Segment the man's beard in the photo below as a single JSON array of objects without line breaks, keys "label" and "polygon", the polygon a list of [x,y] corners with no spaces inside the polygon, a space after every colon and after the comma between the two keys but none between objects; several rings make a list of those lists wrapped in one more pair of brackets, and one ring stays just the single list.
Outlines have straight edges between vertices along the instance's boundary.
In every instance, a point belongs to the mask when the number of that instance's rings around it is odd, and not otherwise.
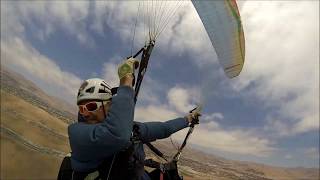
[{"label": "man's beard", "polygon": [[86,119],[89,124],[91,124],[99,122],[98,119],[97,114],[92,114],[86,118]]}]

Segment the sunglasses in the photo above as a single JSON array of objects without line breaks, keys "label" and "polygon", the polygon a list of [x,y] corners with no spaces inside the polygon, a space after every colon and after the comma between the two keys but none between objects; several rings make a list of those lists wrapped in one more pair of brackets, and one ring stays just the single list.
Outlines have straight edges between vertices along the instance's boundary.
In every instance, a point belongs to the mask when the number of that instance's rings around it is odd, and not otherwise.
[{"label": "sunglasses", "polygon": [[[102,106],[103,102],[98,102],[92,101],[94,102],[89,102],[83,105],[78,105],[79,109],[79,113],[82,114],[86,114],[88,112],[96,112],[94,111],[98,110],[99,107]],[[104,103],[105,105],[109,103],[111,101],[106,101],[108,102]]]}]

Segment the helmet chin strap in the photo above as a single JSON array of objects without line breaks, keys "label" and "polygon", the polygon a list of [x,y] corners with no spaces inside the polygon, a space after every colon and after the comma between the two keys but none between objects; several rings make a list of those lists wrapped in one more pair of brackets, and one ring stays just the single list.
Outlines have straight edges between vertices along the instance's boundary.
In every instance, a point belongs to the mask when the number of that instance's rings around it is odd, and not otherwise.
[{"label": "helmet chin strap", "polygon": [[102,102],[102,106],[104,115],[104,118],[106,118],[106,114],[103,101],[100,102]]}]

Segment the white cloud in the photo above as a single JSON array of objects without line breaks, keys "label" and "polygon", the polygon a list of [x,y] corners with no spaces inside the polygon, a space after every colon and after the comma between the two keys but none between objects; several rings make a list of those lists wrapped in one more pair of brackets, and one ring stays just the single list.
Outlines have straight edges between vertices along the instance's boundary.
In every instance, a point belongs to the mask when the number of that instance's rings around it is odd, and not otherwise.
[{"label": "white cloud", "polygon": [[272,147],[273,143],[269,140],[265,138],[259,137],[259,135],[253,132],[246,130],[225,130],[216,125],[215,124],[216,129],[212,129],[208,130],[207,128],[202,128],[200,125],[198,130],[194,132],[194,135],[191,141],[205,147],[214,149],[225,152],[230,152],[236,154],[251,155],[259,157],[266,157],[271,155],[276,149]]},{"label": "white cloud", "polygon": [[202,119],[207,122],[210,121],[222,120],[224,118],[223,114],[219,113],[213,113],[209,115],[202,116]]},{"label": "white cloud", "polygon": [[1,2],[1,40],[4,40],[10,37],[22,34],[25,30],[25,28],[20,21],[20,16],[14,16],[15,9],[14,8],[8,1],[3,1],[5,2]]},{"label": "white cloud", "polygon": [[75,101],[76,94],[82,80],[75,75],[71,73],[63,71],[54,61],[50,59],[43,55],[27,43],[23,42],[20,38],[15,38],[5,42],[1,41],[1,62],[7,66],[16,68],[21,70],[22,72],[30,74],[34,77],[36,77],[42,81],[42,83],[52,86],[53,84],[56,85],[57,91],[59,95],[63,94],[72,98],[65,98],[68,99],[72,99],[74,103]]},{"label": "white cloud", "polygon": [[[16,38],[23,44],[29,47],[35,51],[37,51],[28,44],[25,38],[25,26],[34,26],[37,31],[33,33],[41,40],[44,41],[59,28],[65,31],[70,35],[78,39],[80,43],[92,45],[94,44],[86,29],[87,25],[85,19],[88,18],[89,12],[89,2],[44,2],[34,3],[12,2],[5,2],[4,7],[2,5],[1,18],[5,17],[6,21],[1,21],[1,37],[6,39],[0,43],[6,44]],[[137,2],[106,2],[98,1],[93,3],[96,10],[92,12],[95,17],[91,28],[101,35],[105,35],[103,33],[107,25],[115,30],[123,40],[131,39],[132,24],[136,14]],[[116,59],[119,57],[115,57],[108,60],[108,62],[103,65],[102,73],[104,78],[113,86],[118,86],[117,67],[118,63],[123,59]],[[141,95],[141,97],[150,101],[156,101],[154,96]],[[145,88],[141,91],[148,91],[150,95],[154,88]],[[145,77],[145,81],[155,85],[154,81]],[[27,68],[29,72],[28,66],[18,65],[21,67]],[[141,36],[141,33],[137,33],[136,36]],[[55,75],[58,76],[59,72]]]},{"label": "white cloud", "polygon": [[165,121],[176,118],[180,115],[167,106],[163,105],[163,106],[156,105],[158,106],[150,105],[149,106],[145,106],[137,107],[135,111],[135,120],[140,121],[146,122],[151,121]]},{"label": "white cloud", "polygon": [[[205,148],[223,152],[231,153],[237,155],[246,155],[258,157],[269,157],[273,155],[277,150],[274,146],[274,142],[270,141],[267,137],[263,137],[258,133],[251,130],[238,128],[229,130],[221,127],[217,121],[211,121],[207,123],[202,123],[200,118],[200,125],[196,126],[192,136],[188,142]],[[173,139],[178,140],[180,143],[186,135],[188,129],[175,133],[176,134],[172,135]],[[205,117],[209,115],[204,114]]]},{"label": "white cloud", "polygon": [[177,111],[181,112],[185,112],[188,110],[192,109],[192,105],[190,103],[191,99],[191,95],[187,89],[185,89],[178,87],[173,87],[175,88],[171,88],[168,93],[168,98],[169,104],[173,106]]},{"label": "white cloud", "polygon": [[308,157],[310,158],[319,159],[319,147],[317,148],[309,148],[304,150],[304,154]]},{"label": "white cloud", "polygon": [[116,87],[119,86],[119,81],[118,74],[117,69],[118,71],[118,65],[124,60],[121,57],[116,55],[108,60],[107,62],[103,64],[102,75],[103,79],[107,81],[106,82],[112,87]]},{"label": "white cloud", "polygon": [[268,116],[267,118],[267,122],[264,126],[263,128],[266,132],[270,132],[270,134],[273,138],[277,138],[285,136],[290,136],[291,134],[292,124],[290,124],[281,120],[282,119],[277,119],[271,116]]},{"label": "white cloud", "polygon": [[161,94],[166,93],[167,89],[165,85],[163,84],[161,84],[157,81],[146,75],[143,80],[143,82],[140,88],[140,91],[138,97],[138,104],[141,102],[147,104],[157,105],[161,105],[160,97],[159,94]]},{"label": "white cloud", "polygon": [[214,49],[208,36],[198,15],[191,2],[185,2],[181,8],[177,12],[175,17],[173,17],[171,21],[159,39],[160,43],[160,48],[162,48],[164,52],[169,52],[176,55],[183,54],[187,53],[187,54],[192,56],[193,61],[194,65],[202,67],[205,65],[218,63],[215,53]]},{"label": "white cloud", "polygon": [[[167,91],[166,99],[162,99],[159,96],[159,91],[163,91],[164,85],[158,83],[158,82],[147,76],[144,80],[144,84],[141,90],[140,94],[139,99],[142,103],[137,108],[136,106],[136,110],[135,117],[136,115],[136,120],[141,121],[164,121],[175,118],[184,116],[189,109],[187,104],[189,104],[190,98],[188,97],[190,92],[184,89],[177,87],[172,88]],[[182,99],[177,98],[175,97],[181,97]]]},{"label": "white cloud", "polygon": [[107,83],[112,87],[120,86],[119,85],[119,79],[117,75],[117,66],[116,64],[107,62],[108,63],[104,63],[103,68],[103,79],[106,80]]},{"label": "white cloud", "polygon": [[[90,23],[90,28],[100,35],[103,36],[104,36],[104,29],[105,31],[104,23],[109,20],[108,14],[112,14],[110,12],[112,9],[115,3],[115,1],[109,1],[108,3],[105,1],[95,1],[94,4],[94,17],[91,24]],[[108,9],[107,5],[112,7]]]},{"label": "white cloud", "polygon": [[[219,123],[218,123],[215,121],[211,119],[211,120],[206,123],[205,124],[205,128],[210,129],[216,129],[220,127]],[[202,124],[203,123],[203,119],[206,119],[204,118],[200,118],[201,120],[200,124],[201,123]],[[206,116],[205,114],[204,116]]]},{"label": "white cloud", "polygon": [[25,30],[25,25],[33,26],[33,35],[43,41],[46,39],[57,30],[60,29],[64,30],[79,41],[82,44],[90,47],[94,46],[94,41],[87,33],[85,20],[88,16],[89,10],[89,2],[85,1],[80,2],[70,1],[66,2],[58,1],[25,2],[6,1],[1,8],[1,16],[7,19],[1,22],[2,27],[1,28],[5,36],[10,37],[16,36],[23,37]]},{"label": "white cloud", "polygon": [[[212,121],[203,124],[200,122],[189,141],[191,143],[205,148],[218,150],[219,151],[242,155],[247,155],[259,157],[267,157],[273,154],[277,150],[273,146],[272,142],[266,138],[259,137],[259,134],[253,132],[248,130],[242,129],[230,130],[226,130],[220,127],[219,123]],[[150,106],[136,108],[135,118],[136,120],[145,122],[152,121],[164,121],[172,119],[178,117],[179,114],[175,112],[171,109],[166,106],[154,106],[150,105]],[[188,128],[187,128],[172,135],[173,139],[181,142],[185,136],[187,132]]]},{"label": "white cloud", "polygon": [[210,130],[214,130],[219,129],[221,128],[220,124],[218,122],[224,119],[224,117],[222,113],[214,112],[216,113],[206,114],[202,114],[200,118],[200,124],[202,124],[204,129]]},{"label": "white cloud", "polygon": [[316,118],[320,116],[316,116],[318,115],[317,113],[315,117],[312,113],[312,115],[308,115],[304,117],[301,120],[294,124],[292,131],[294,134],[298,133],[302,133],[310,131],[317,130],[319,129],[319,117],[318,119]]},{"label": "white cloud", "polygon": [[293,158],[291,154],[287,154],[283,157],[286,159],[292,159]]},{"label": "white cloud", "polygon": [[277,109],[275,114],[269,116],[270,124],[276,125],[273,129],[278,129],[280,134],[292,135],[319,129],[319,97],[319,66],[319,2],[315,1],[273,1],[269,2],[263,1],[248,1],[243,4],[241,11],[246,39],[246,60],[244,70],[238,79],[231,84],[237,92],[246,94],[246,98],[250,98],[254,97],[260,100],[262,106],[269,108]]},{"label": "white cloud", "polygon": [[[163,3],[160,1],[151,2],[141,1],[139,6],[139,2],[134,1],[132,2],[123,1],[115,2],[107,2],[101,1],[95,2],[95,9],[94,13],[95,17],[94,22],[90,27],[103,36],[106,28],[105,23],[110,28],[127,44],[131,44],[133,33],[133,29],[136,19],[138,10],[139,10],[135,33],[135,37],[134,48],[138,49],[147,41],[149,40],[148,35],[149,27],[154,27],[149,25],[148,17],[151,17],[152,25],[154,20],[157,26],[164,26],[165,22],[169,22],[156,42],[156,50],[167,55],[173,54],[190,53],[194,58],[194,64],[198,65],[202,65],[210,63],[217,63],[217,61],[212,61],[212,58],[215,54],[210,41],[200,20],[191,2],[185,1],[176,2],[174,1],[167,1]],[[155,18],[152,9],[158,7],[157,18]],[[178,8],[176,12],[171,18],[169,11],[172,12],[177,8]],[[166,8],[159,9],[164,6]],[[166,21],[170,18],[170,21]]]},{"label": "white cloud", "polygon": [[[237,129],[227,130],[222,128],[217,121],[225,118],[222,113],[213,113],[211,114],[203,114],[200,120],[200,125],[196,127],[194,134],[190,141],[192,143],[206,148],[243,155],[248,155],[260,157],[265,157],[271,155],[276,150],[273,146],[272,142],[266,138],[261,137],[255,132],[245,129]],[[151,104],[137,107],[135,114],[135,119],[139,121],[164,121],[179,117],[185,116],[188,109],[188,105],[190,105],[189,93],[193,88],[188,89],[184,88],[174,87],[168,91],[167,99],[167,103],[155,105]],[[186,134],[187,128],[172,135],[173,138],[179,141],[182,141]]]},{"label": "white cloud", "polygon": [[[120,39],[124,42],[131,43],[133,26],[135,21],[135,19],[137,12],[138,3],[134,1],[129,2],[127,1],[106,1],[108,2],[102,1],[94,2],[94,10],[93,12],[95,17],[93,22],[91,28],[101,35],[105,36],[104,31],[107,27],[105,25],[112,29],[117,34],[118,34]],[[139,33],[136,34],[139,36]],[[142,31],[137,31],[140,32]]]}]

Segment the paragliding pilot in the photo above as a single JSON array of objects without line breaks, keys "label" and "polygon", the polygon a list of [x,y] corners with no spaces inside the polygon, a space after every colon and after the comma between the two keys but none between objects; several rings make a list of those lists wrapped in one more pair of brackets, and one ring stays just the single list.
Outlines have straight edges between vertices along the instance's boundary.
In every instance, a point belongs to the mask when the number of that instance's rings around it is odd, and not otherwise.
[{"label": "paragliding pilot", "polygon": [[[118,70],[118,75],[121,82],[115,95],[113,90],[104,80],[96,78],[87,80],[80,86],[77,97],[77,104],[79,109],[78,118],[78,122],[71,124],[68,128],[69,139],[72,152],[64,158],[59,171],[58,179],[119,179],[123,180],[138,179],[181,179],[177,171],[176,159],[165,164],[158,163],[151,160],[145,160],[145,154],[143,144],[147,144],[158,139],[163,139],[180,130],[199,123],[200,111],[193,111],[185,116],[164,122],[147,122],[143,123],[134,121],[134,108],[135,106],[134,97],[135,92],[133,88],[135,69],[139,66],[139,62],[134,58],[129,58],[119,65]],[[157,169],[150,173],[146,172],[144,167],[147,163]],[[161,155],[161,151],[156,153]]]}]

